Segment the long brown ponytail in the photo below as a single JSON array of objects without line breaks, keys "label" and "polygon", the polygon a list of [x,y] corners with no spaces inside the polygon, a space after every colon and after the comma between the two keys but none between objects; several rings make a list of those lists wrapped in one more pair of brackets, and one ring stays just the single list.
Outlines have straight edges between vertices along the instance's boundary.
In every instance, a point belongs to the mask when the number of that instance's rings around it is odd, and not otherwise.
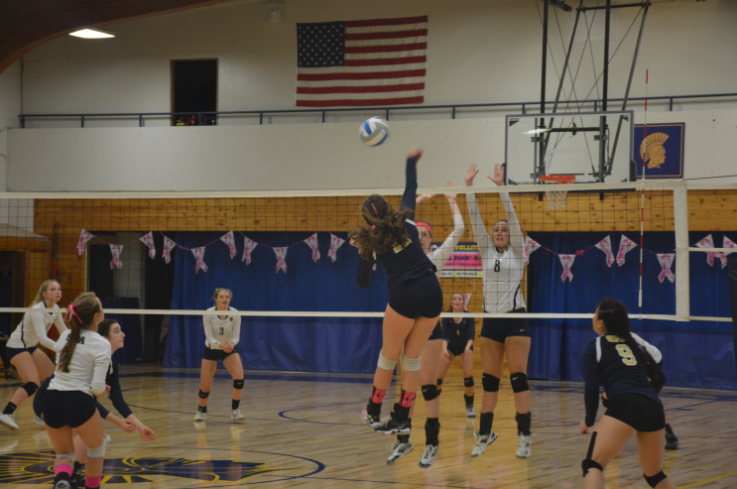
[{"label": "long brown ponytail", "polygon": [[361,256],[367,260],[374,252],[380,254],[387,254],[397,245],[405,246],[410,237],[404,227],[404,222],[412,212],[409,208],[402,211],[397,211],[380,195],[375,194],[368,197],[362,205],[362,215],[368,226],[350,230],[349,236],[361,250]]},{"label": "long brown ponytail", "polygon": [[91,324],[95,314],[99,313],[101,309],[100,303],[94,292],[88,292],[77,297],[69,307],[65,320],[69,323],[71,331],[67,339],[67,341],[60,354],[58,370],[63,371],[67,370],[81,335],[81,329],[88,329]]}]

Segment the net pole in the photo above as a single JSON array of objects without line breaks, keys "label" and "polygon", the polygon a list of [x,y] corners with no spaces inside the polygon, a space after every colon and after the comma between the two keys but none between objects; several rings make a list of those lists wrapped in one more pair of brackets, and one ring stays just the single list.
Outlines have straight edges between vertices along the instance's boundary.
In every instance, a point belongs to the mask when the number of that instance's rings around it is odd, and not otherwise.
[{"label": "net pole", "polygon": [[642,318],[643,277],[644,242],[644,220],[645,198],[645,182],[646,170],[645,161],[646,147],[647,143],[645,142],[647,126],[647,112],[648,88],[649,68],[646,71],[645,97],[644,116],[643,139],[644,144],[642,158],[643,163],[642,178],[641,203],[640,214],[640,254],[639,277],[638,305],[640,318]]}]

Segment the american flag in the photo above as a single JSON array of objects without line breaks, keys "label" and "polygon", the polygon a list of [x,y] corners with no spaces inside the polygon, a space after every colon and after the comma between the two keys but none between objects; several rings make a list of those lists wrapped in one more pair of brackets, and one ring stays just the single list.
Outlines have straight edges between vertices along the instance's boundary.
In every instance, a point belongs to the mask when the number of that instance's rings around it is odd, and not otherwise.
[{"label": "american flag", "polygon": [[354,21],[297,24],[298,49],[297,106],[313,107],[418,104],[423,102],[427,41],[427,16],[416,17]]}]

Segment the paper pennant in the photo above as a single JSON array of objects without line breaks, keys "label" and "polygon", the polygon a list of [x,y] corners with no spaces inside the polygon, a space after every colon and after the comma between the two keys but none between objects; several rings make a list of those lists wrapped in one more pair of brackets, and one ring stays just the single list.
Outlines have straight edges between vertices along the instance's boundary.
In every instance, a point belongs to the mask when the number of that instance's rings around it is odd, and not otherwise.
[{"label": "paper pennant", "polygon": [[156,255],[156,251],[154,243],[153,232],[150,232],[138,239],[142,242],[149,248],[149,255],[151,259],[154,259]]},{"label": "paper pennant", "polygon": [[229,247],[230,257],[232,259],[234,258],[237,252],[234,238],[233,231],[228,232],[219,239],[222,241]]},{"label": "paper pennant", "polygon": [[208,272],[208,266],[203,262],[206,247],[204,245],[203,247],[195,248],[191,250],[196,260],[195,270],[196,274],[201,268],[204,272]]},{"label": "paper pennant", "polygon": [[[711,234],[701,240],[697,243],[696,243],[695,247],[704,248],[713,248],[715,247],[713,239]],[[717,256],[719,256],[719,252],[707,252],[707,262],[710,266],[714,266],[714,261]]]},{"label": "paper pennant", "polygon": [[170,254],[176,245],[174,241],[165,236],[164,238],[164,242],[162,255],[166,263],[169,264],[171,260]]},{"label": "paper pennant", "polygon": [[564,269],[564,271],[561,277],[562,281],[565,282],[567,278],[570,283],[573,279],[573,275],[571,271],[571,268],[574,262],[576,255],[574,254],[558,254],[559,258]]},{"label": "paper pennant", "polygon": [[119,270],[123,266],[120,260],[120,256],[123,249],[124,245],[111,244],[110,247],[113,258],[110,264],[111,270],[116,266]]},{"label": "paper pennant", "polygon": [[594,246],[606,254],[606,263],[610,268],[615,260],[612,249],[611,237],[607,236]]},{"label": "paper pennant", "polygon": [[280,269],[285,273],[287,273],[287,265],[285,261],[287,252],[289,247],[281,247],[279,248],[273,248],[277,258],[276,273],[278,273]]},{"label": "paper pennant", "polygon": [[628,252],[637,247],[637,244],[623,234],[621,237],[619,248],[616,258],[617,263],[620,267],[624,265],[625,261],[625,256]]},{"label": "paper pennant", "polygon": [[328,256],[334,263],[337,259],[337,254],[336,256],[337,251],[346,241],[330,233],[331,239],[330,244],[330,248],[328,254]]},{"label": "paper pennant", "polygon": [[675,254],[656,254],[658,260],[661,266],[661,271],[658,277],[660,283],[663,283],[666,278],[672,283],[675,281],[675,277],[671,269],[675,256]]},{"label": "paper pennant", "polygon": [[250,265],[251,261],[251,254],[254,249],[258,246],[258,243],[244,236],[244,245],[245,243],[244,252],[242,257],[242,261],[245,261],[246,265]]},{"label": "paper pennant", "polygon": [[94,237],[91,233],[82,228],[78,242],[76,247],[80,256],[84,253],[84,246],[88,241]]},{"label": "paper pennant", "polygon": [[525,240],[524,247],[524,259],[523,266],[528,266],[530,259],[530,255],[542,246],[534,240],[528,236]]},{"label": "paper pennant", "polygon": [[312,252],[312,258],[315,263],[320,259],[320,254],[318,244],[318,233],[317,232],[303,241],[311,248]]},{"label": "paper pennant", "polygon": [[[737,248],[737,244],[725,236],[723,238],[723,248],[730,248],[735,249]],[[727,255],[732,252],[723,252],[719,254],[723,269],[727,266]]]}]

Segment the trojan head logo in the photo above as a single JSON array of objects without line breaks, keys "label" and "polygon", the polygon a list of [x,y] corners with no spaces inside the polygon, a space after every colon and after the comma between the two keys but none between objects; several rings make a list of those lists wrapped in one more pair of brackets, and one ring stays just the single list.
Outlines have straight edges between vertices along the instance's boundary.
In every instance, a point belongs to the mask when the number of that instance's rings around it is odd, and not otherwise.
[{"label": "trojan head logo", "polygon": [[[165,476],[210,482],[238,482],[253,476],[283,470],[264,463],[238,462],[230,460],[192,460],[185,458],[155,458],[133,457],[121,459],[105,459],[102,482],[110,484],[123,483],[143,483],[160,482],[161,476]],[[39,484],[52,483],[54,478],[54,466],[55,454],[50,451],[33,451],[31,452],[19,452],[0,455],[0,485],[11,484]]]},{"label": "trojan head logo", "polygon": [[659,168],[665,163],[666,155],[666,151],[663,144],[668,140],[669,136],[663,133],[655,133],[646,137],[642,142],[640,149],[640,154],[643,158],[643,165],[646,164],[648,169]]}]

